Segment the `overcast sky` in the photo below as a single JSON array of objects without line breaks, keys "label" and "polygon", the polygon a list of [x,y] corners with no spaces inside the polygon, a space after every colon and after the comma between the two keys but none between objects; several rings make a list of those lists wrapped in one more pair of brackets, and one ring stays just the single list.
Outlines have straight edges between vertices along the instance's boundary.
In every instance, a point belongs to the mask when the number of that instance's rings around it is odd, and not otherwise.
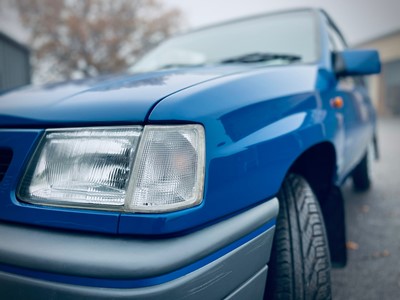
[{"label": "overcast sky", "polygon": [[[325,9],[335,21],[344,34],[350,44],[356,44],[400,29],[400,0],[272,0],[160,0],[168,6],[174,6],[182,10],[188,27],[193,28],[199,27],[235,18],[290,8],[309,7],[319,7]],[[27,38],[26,32],[15,22],[16,16],[10,11],[2,11],[0,8],[0,30],[9,34],[21,42],[26,42]]]},{"label": "overcast sky", "polygon": [[400,30],[400,0],[273,0],[169,0],[162,0],[166,5],[178,7],[182,10],[186,18],[188,25],[192,28],[199,27],[210,24],[239,17],[290,8],[307,7],[319,7],[325,9],[335,21],[344,34],[350,44],[356,44],[396,30]]}]

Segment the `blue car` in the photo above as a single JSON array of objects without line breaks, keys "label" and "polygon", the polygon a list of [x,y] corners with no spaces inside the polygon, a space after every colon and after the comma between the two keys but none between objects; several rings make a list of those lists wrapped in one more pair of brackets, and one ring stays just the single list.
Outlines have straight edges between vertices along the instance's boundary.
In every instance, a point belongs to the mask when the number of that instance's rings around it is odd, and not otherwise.
[{"label": "blue car", "polygon": [[138,61],[127,74],[26,87],[5,93],[0,97],[0,294],[2,299],[327,299],[331,296],[330,265],[344,265],[346,261],[344,207],[340,187],[350,176],[357,190],[369,189],[368,156],[376,147],[375,112],[368,95],[363,75],[380,73],[380,62],[376,50],[349,50],[340,32],[325,12],[313,8],[262,15],[204,28],[174,37],[161,44]]}]

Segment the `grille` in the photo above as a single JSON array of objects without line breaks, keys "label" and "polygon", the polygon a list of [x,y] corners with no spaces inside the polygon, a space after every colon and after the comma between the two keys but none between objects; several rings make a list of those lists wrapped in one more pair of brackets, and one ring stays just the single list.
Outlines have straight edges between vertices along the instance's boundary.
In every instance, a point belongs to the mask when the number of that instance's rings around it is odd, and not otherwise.
[{"label": "grille", "polygon": [[13,154],[11,149],[5,148],[0,148],[0,182],[2,181],[9,166],[12,159]]}]

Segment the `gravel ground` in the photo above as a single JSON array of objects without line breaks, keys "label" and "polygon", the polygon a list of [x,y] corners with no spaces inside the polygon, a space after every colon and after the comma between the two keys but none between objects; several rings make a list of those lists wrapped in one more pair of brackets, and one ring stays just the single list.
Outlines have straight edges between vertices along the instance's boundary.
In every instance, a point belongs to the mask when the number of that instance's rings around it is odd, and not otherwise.
[{"label": "gravel ground", "polygon": [[371,172],[372,180],[372,188],[366,193],[355,193],[352,188],[350,181],[342,188],[346,204],[346,211],[348,250],[348,265],[342,269],[334,269],[332,276],[334,299],[346,300],[357,299],[377,299],[381,300],[388,299],[400,299],[400,118],[393,118],[379,120],[378,127],[381,157],[379,161],[373,163]]}]

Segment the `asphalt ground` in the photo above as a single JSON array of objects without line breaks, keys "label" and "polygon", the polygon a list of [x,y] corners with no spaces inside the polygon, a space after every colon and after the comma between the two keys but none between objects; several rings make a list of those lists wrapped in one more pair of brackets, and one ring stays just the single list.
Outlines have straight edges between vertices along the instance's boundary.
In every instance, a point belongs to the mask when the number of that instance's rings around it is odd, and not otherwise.
[{"label": "asphalt ground", "polygon": [[346,206],[348,265],[342,269],[334,269],[332,273],[333,293],[333,300],[370,299],[400,299],[400,118],[382,119],[378,121],[378,133],[381,157],[379,161],[373,163],[371,169],[372,185],[369,191],[362,193],[358,193],[353,190],[350,179],[342,188]]}]

